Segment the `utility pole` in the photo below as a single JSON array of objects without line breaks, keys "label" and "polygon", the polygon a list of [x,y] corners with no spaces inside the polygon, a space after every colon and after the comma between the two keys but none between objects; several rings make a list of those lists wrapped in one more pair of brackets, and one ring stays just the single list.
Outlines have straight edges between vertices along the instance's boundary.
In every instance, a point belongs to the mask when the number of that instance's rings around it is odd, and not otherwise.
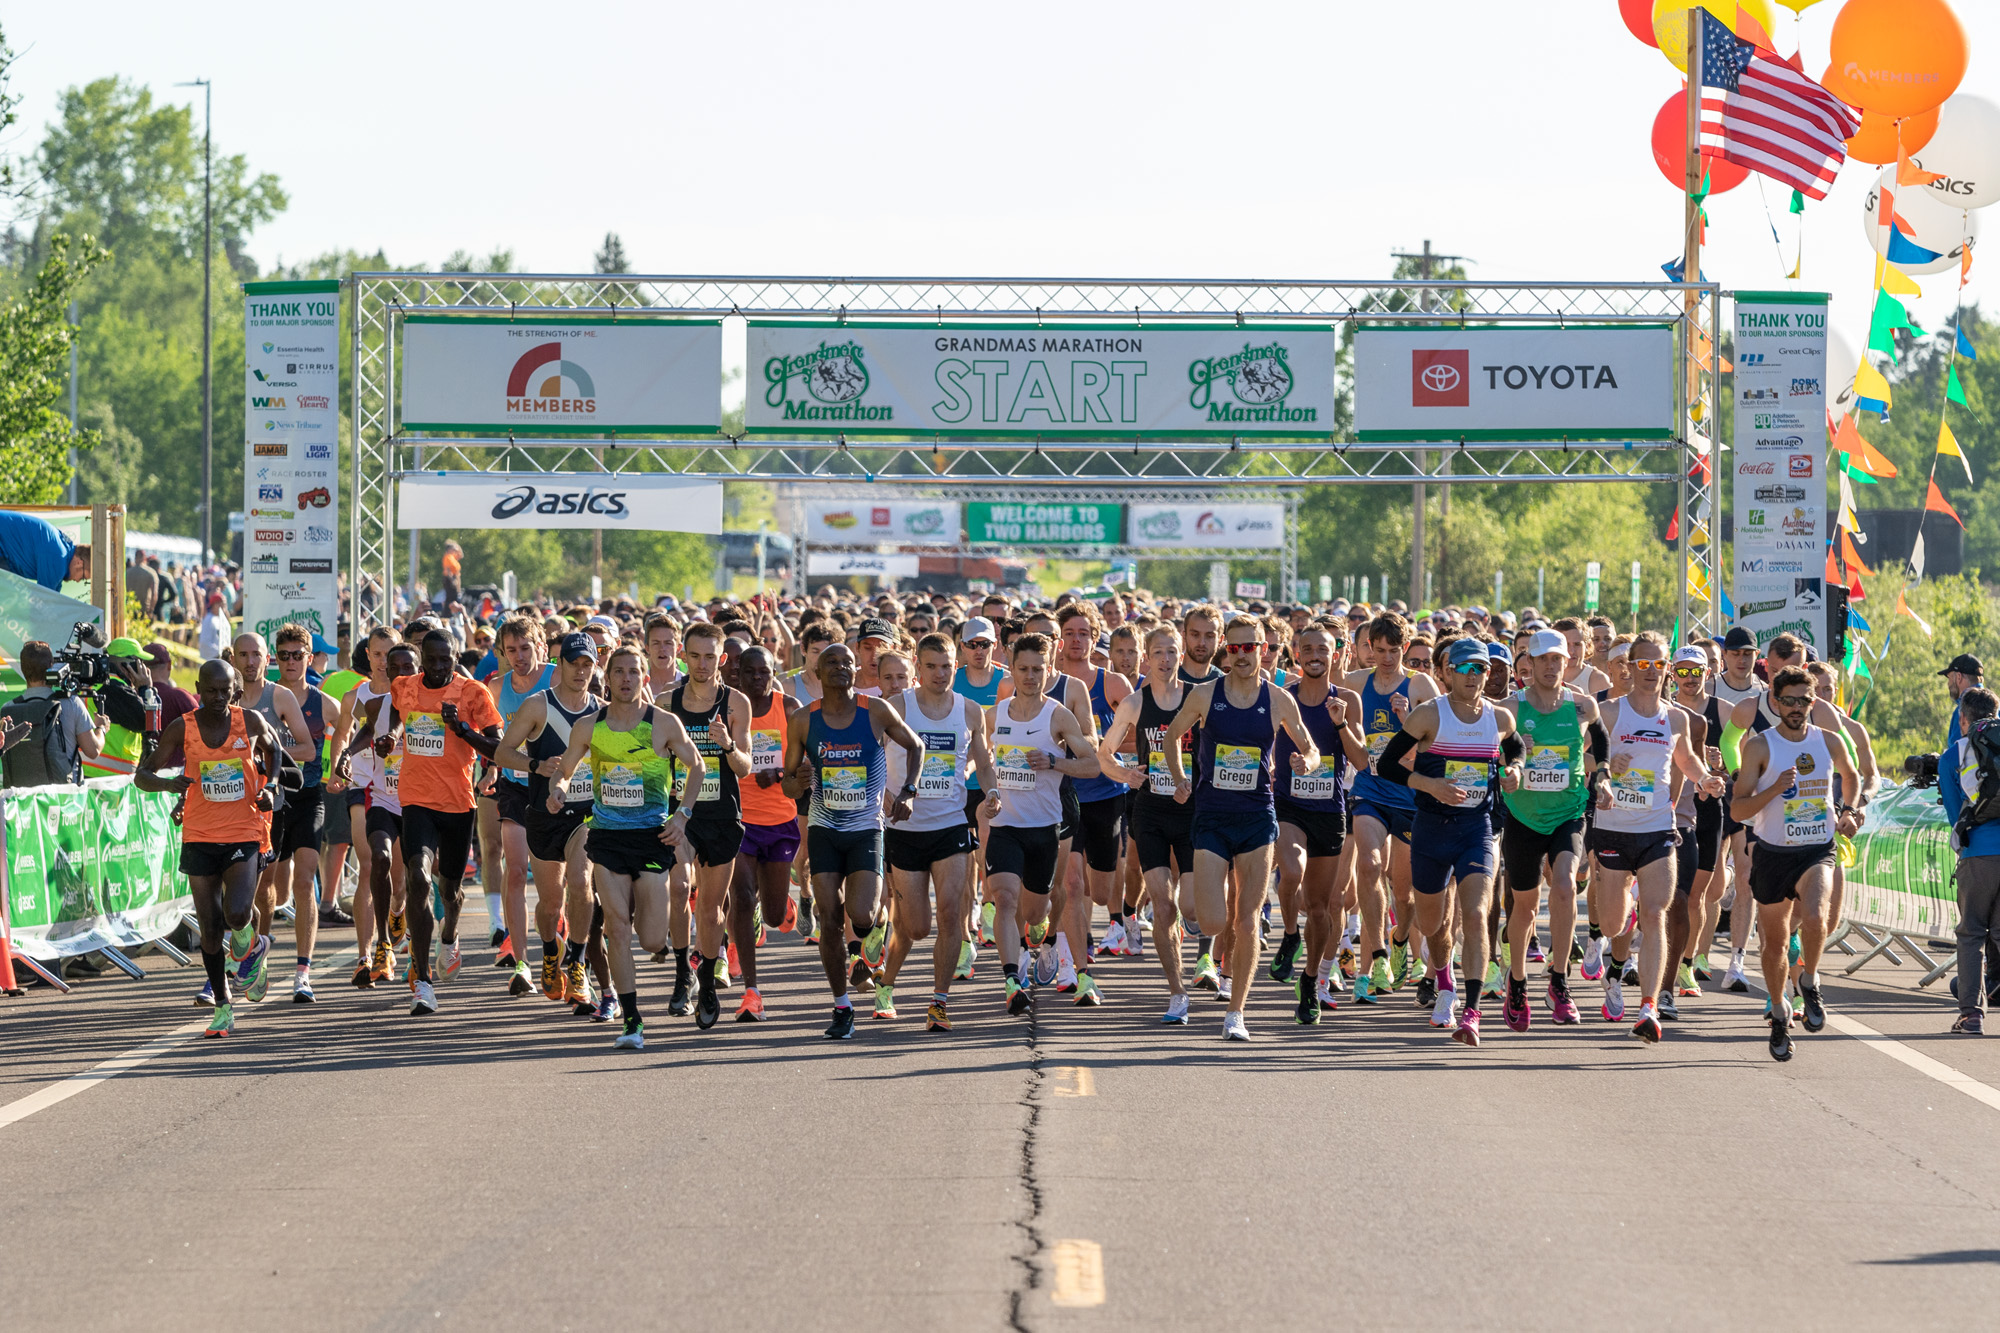
[{"label": "utility pole", "polygon": [[212,369],[212,83],[207,77],[174,85],[178,87],[201,86],[204,90],[204,170],[203,415],[201,541],[205,560],[213,559],[213,392]]},{"label": "utility pole", "polygon": [[[68,416],[72,438],[76,433],[78,422],[78,385],[79,373],[78,352],[79,304],[72,298],[68,308],[68,319],[71,327],[69,358]],[[76,504],[78,497],[78,483],[76,471],[78,460],[77,451],[72,443],[68,451],[68,462],[72,472],[66,488],[65,502],[72,505]]]},{"label": "utility pole", "polygon": [[[1413,485],[1413,516],[1410,607],[1414,613],[1426,599],[1425,554],[1425,485],[1419,482]],[[1420,277],[1426,281],[1433,277],[1435,265],[1466,261],[1469,257],[1435,253],[1429,239],[1425,239],[1421,253],[1392,252],[1392,258],[1401,261],[1413,261],[1418,265]],[[1443,519],[1449,515],[1449,486],[1441,486],[1440,574],[1449,573],[1445,556]],[[1433,309],[1433,293],[1427,288],[1419,291],[1418,307],[1425,312]],[[1414,455],[1420,472],[1426,461],[1426,452],[1419,450]]]}]

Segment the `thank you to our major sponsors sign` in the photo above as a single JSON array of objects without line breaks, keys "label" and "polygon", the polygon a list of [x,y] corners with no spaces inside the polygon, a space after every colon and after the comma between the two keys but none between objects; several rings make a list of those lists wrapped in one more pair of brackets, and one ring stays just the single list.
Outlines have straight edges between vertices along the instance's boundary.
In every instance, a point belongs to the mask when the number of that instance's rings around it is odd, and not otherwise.
[{"label": "thank you to our major sponsors sign", "polygon": [[1572,325],[1566,328],[1483,327],[1463,328],[1360,328],[1353,348],[1356,437],[1369,442],[1478,440],[1665,439],[1674,436],[1674,337],[1671,327],[1650,325]]},{"label": "thank you to our major sponsors sign", "polygon": [[592,316],[545,318],[411,314],[403,321],[400,378],[401,427],[405,430],[510,432],[519,435],[594,434],[618,431],[716,433],[720,422],[721,329],[719,320]]},{"label": "thank you to our major sponsors sign", "polygon": [[244,627],[271,639],[278,627],[294,621],[334,641],[339,617],[337,534],[339,530],[339,281],[244,283],[245,310]]},{"label": "thank you to our major sponsors sign", "polygon": [[1825,359],[1827,298],[1823,293],[1736,293],[1733,350],[1734,448],[1726,457],[1734,474],[1732,588],[1738,622],[1753,631],[1761,645],[1785,630],[1800,636],[1823,655],[1829,652],[1824,577],[1829,530],[1827,520]]},{"label": "thank you to our major sponsors sign", "polygon": [[1222,438],[1241,436],[1321,437],[1334,431],[1336,334],[1329,328],[1265,324],[1180,325],[783,321],[749,321],[745,426],[753,435],[871,434],[1003,438],[1044,436]]}]

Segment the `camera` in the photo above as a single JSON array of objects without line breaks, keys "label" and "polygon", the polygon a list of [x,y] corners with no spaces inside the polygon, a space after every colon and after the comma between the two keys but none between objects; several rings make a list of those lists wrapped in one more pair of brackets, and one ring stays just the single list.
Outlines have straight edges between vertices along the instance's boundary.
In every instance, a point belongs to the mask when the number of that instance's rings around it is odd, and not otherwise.
[{"label": "camera", "polygon": [[69,641],[56,655],[48,680],[51,695],[57,699],[78,695],[95,696],[111,677],[110,661],[106,653],[106,641],[97,626],[90,622],[75,622]]},{"label": "camera", "polygon": [[1939,780],[1939,755],[1935,753],[1907,755],[1903,762],[1903,769],[1913,787],[1935,787]]}]

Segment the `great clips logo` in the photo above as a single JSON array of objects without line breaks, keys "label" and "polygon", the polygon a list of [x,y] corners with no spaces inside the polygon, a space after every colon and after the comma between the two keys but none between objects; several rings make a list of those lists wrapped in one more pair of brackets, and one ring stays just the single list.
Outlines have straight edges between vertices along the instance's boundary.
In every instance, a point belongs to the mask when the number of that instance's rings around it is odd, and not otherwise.
[{"label": "great clips logo", "polygon": [[1469,351],[1462,349],[1413,349],[1412,354],[1412,407],[1470,407]]},{"label": "great clips logo", "polygon": [[589,415],[597,410],[597,397],[593,380],[580,364],[563,358],[561,342],[548,342],[533,347],[516,361],[509,375],[506,390],[506,411],[511,415]]}]

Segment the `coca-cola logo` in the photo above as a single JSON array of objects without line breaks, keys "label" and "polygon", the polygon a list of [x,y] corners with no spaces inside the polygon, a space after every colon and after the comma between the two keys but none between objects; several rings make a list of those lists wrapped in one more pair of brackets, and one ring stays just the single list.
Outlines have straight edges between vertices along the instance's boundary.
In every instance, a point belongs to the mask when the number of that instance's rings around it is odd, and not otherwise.
[{"label": "coca-cola logo", "polygon": [[1764,461],[1745,461],[1738,466],[1738,475],[1745,476],[1775,476],[1776,468],[1775,462],[1768,460]]}]

